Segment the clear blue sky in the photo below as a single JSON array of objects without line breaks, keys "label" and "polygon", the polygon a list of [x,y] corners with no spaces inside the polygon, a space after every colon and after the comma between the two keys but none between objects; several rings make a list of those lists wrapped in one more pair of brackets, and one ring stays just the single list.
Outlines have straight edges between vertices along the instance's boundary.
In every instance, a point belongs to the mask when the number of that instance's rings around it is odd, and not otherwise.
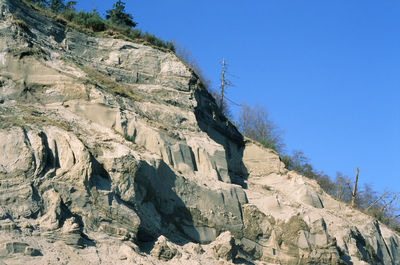
[{"label": "clear blue sky", "polygon": [[[386,188],[400,192],[400,65],[400,1],[396,0],[301,0],[261,0],[255,1],[223,0],[217,1],[161,0],[147,1],[125,1],[127,10],[139,24],[138,28],[155,34],[166,40],[174,40],[181,45],[188,48],[214,87],[218,87],[220,71],[220,62],[223,56],[230,65],[229,71],[237,77],[230,80],[237,85],[228,91],[229,98],[240,103],[244,102],[250,105],[260,104],[266,107],[275,123],[285,131],[284,138],[288,151],[295,149],[304,151],[316,169],[323,171],[334,177],[337,170],[353,178],[357,166],[360,167],[360,181],[371,183],[375,189],[380,191]],[[80,0],[77,8],[88,10],[94,7],[102,14],[115,2],[110,0],[86,1]],[[233,107],[233,114],[237,113],[237,108]]]}]

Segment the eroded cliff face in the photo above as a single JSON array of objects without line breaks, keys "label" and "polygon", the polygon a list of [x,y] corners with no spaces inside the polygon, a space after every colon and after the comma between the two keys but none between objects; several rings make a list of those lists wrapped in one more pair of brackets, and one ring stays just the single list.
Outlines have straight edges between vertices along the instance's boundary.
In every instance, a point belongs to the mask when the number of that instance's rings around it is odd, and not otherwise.
[{"label": "eroded cliff face", "polygon": [[87,36],[43,16],[16,0],[0,0],[0,264],[147,264],[151,263],[200,264],[232,263],[255,264],[400,264],[400,237],[371,218],[331,198],[314,182],[286,169],[276,153],[245,139],[219,111],[213,99],[193,72],[172,53],[135,43],[120,40]]}]

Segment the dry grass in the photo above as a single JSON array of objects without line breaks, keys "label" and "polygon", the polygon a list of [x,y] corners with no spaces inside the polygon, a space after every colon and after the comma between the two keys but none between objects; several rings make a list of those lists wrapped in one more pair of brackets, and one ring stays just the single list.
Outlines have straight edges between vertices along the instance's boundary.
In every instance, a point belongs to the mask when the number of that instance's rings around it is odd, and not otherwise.
[{"label": "dry grass", "polygon": [[44,113],[37,111],[30,106],[23,105],[19,105],[16,109],[8,112],[14,115],[0,115],[0,129],[6,129],[14,126],[23,127],[37,126],[41,127],[48,126],[54,126],[62,129],[66,131],[70,131],[71,129],[70,124],[63,122],[54,120]]},{"label": "dry grass", "polygon": [[132,89],[117,82],[115,80],[108,76],[90,67],[81,65],[78,64],[78,66],[82,71],[86,73],[90,80],[94,85],[98,85],[104,88],[108,89],[112,92],[117,95],[137,101],[141,101],[142,99],[141,97],[135,94],[132,90]]},{"label": "dry grass", "polygon": [[19,27],[26,32],[30,32],[29,26],[27,24],[24,20],[19,19],[17,15],[13,14],[12,17],[12,21]]}]

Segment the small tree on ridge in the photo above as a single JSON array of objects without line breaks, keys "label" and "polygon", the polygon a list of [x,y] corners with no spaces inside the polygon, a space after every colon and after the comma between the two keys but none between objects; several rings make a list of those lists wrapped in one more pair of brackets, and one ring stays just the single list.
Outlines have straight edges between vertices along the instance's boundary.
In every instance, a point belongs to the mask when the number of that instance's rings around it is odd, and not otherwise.
[{"label": "small tree on ridge", "polygon": [[49,8],[54,12],[57,13],[61,12],[61,11],[65,10],[65,5],[64,0],[50,0],[48,3]]},{"label": "small tree on ridge", "polygon": [[107,12],[106,19],[110,21],[114,24],[122,26],[128,26],[126,27],[132,28],[136,27],[137,23],[133,21],[133,19],[132,15],[125,12],[125,3],[120,0],[114,3],[113,8],[113,9],[105,11]]},{"label": "small tree on ridge", "polygon": [[281,137],[282,132],[269,118],[268,112],[262,107],[258,105],[253,108],[243,103],[238,119],[238,127],[242,134],[257,141],[267,147],[276,150],[278,153],[283,151],[284,144]]}]

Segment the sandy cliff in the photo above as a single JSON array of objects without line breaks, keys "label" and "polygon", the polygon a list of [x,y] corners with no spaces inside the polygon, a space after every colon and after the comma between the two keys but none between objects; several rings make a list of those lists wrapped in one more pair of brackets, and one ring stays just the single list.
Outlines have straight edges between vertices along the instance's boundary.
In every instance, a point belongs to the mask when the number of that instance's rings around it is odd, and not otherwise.
[{"label": "sandy cliff", "polygon": [[286,169],[276,153],[244,138],[219,111],[213,99],[193,72],[172,53],[141,44],[121,40],[88,36],[45,17],[16,0],[0,0],[0,264],[231,264],[400,264],[400,237],[373,219],[330,197],[313,181]]}]

